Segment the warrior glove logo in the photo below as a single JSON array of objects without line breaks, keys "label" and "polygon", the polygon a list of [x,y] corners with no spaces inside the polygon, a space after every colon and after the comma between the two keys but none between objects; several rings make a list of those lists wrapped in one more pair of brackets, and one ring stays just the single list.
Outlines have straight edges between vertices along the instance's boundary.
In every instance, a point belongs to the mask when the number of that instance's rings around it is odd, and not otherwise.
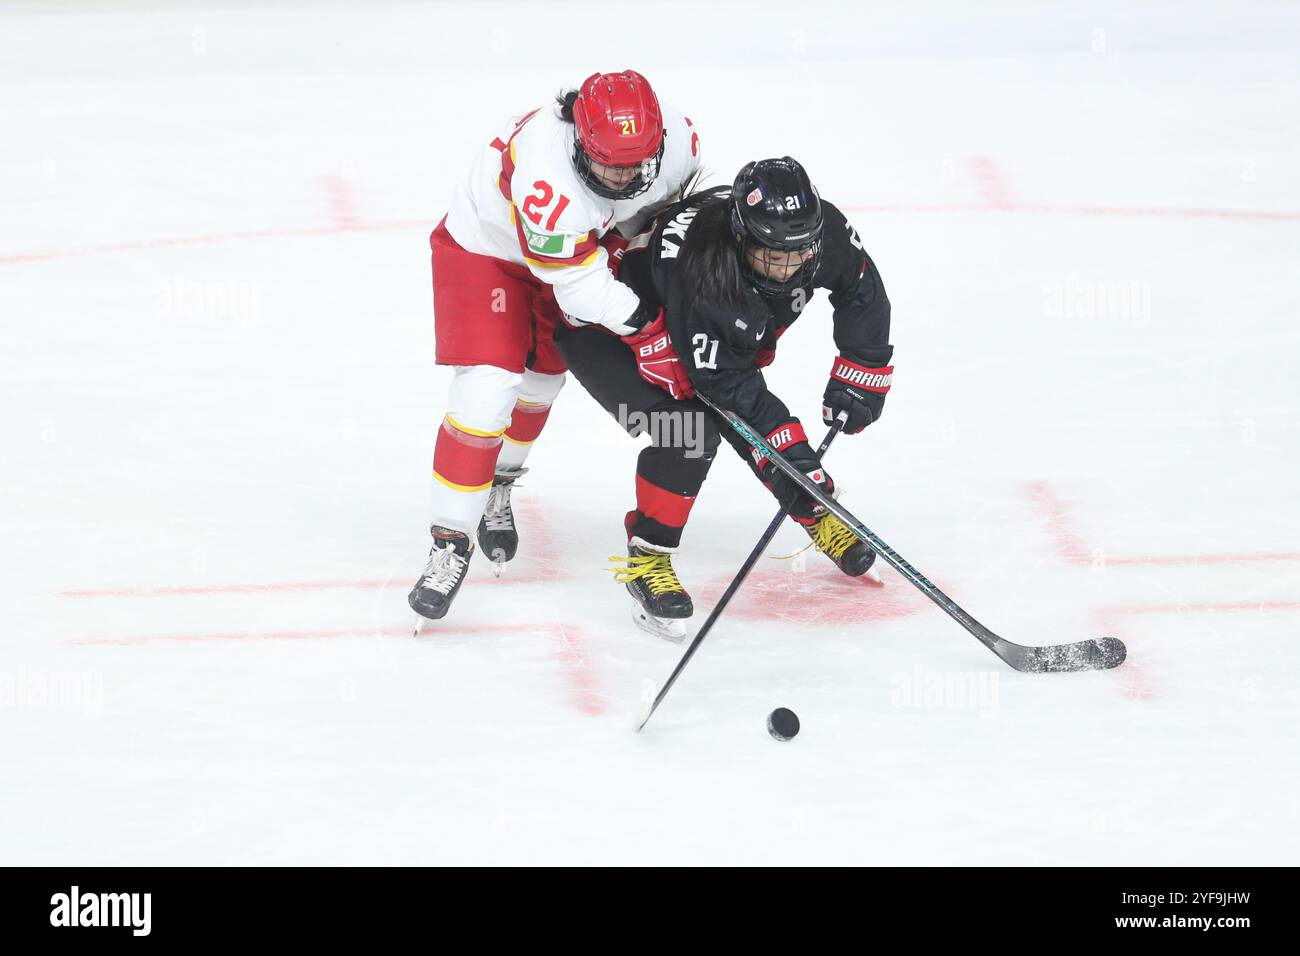
[{"label": "warrior glove logo", "polygon": [[832,378],[850,385],[855,385],[869,391],[883,394],[891,388],[892,380],[893,366],[871,368],[858,365],[846,359],[841,358],[836,360],[831,374]]}]

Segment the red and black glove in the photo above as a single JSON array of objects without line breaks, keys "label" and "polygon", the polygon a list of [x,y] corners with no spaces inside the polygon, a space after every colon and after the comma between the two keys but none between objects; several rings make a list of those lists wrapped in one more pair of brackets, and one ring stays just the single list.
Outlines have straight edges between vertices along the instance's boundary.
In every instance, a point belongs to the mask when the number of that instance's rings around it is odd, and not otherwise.
[{"label": "red and black glove", "polygon": [[599,245],[605,249],[608,255],[608,268],[615,278],[618,278],[629,241],[620,234],[612,230],[599,240]]},{"label": "red and black glove", "polygon": [[891,388],[893,366],[869,367],[840,355],[834,362],[828,384],[823,397],[823,421],[830,426],[841,412],[847,413],[847,420],[843,430],[849,434],[857,434],[881,416],[886,393]]},{"label": "red and black glove", "polygon": [[[766,436],[768,444],[830,496],[834,493],[834,482],[825,470],[808,441],[800,423],[796,420],[779,427]],[[801,486],[755,449],[752,453],[758,472],[783,507],[789,507],[791,516],[801,523],[810,524],[822,515],[824,507],[809,495]]]},{"label": "red and black glove", "polygon": [[660,308],[657,315],[639,331],[621,338],[634,351],[639,373],[644,380],[665,390],[676,400],[691,398],[696,393],[684,366],[674,348],[665,326],[664,311]]}]

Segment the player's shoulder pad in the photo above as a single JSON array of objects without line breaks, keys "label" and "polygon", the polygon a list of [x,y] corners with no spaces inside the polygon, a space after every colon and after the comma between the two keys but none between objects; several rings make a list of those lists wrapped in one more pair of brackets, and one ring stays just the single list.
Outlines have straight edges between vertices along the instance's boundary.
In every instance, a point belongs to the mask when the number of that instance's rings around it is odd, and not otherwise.
[{"label": "player's shoulder pad", "polygon": [[[860,234],[839,208],[829,201],[822,199],[824,220],[823,233],[823,257],[834,272],[853,272],[849,279],[862,279],[872,270],[870,259]],[[834,285],[833,276],[826,274],[826,284],[818,281],[818,285]]]},{"label": "player's shoulder pad", "polygon": [[[849,239],[857,235],[856,231],[838,206],[822,197],[821,202],[824,220],[823,242],[830,240]],[[861,248],[860,236],[856,247]]]},{"label": "player's shoulder pad", "polygon": [[664,171],[676,177],[675,181],[679,181],[685,176],[699,167],[701,160],[701,142],[697,126],[693,120],[670,104],[660,103],[666,137],[665,152],[663,163]]},{"label": "player's shoulder pad", "polygon": [[571,160],[572,126],[544,109],[531,119],[511,142],[511,149],[503,168],[510,166],[510,191],[512,203],[536,229],[552,232],[585,233],[592,229],[601,229],[614,210],[611,203],[588,190],[580,180]]}]

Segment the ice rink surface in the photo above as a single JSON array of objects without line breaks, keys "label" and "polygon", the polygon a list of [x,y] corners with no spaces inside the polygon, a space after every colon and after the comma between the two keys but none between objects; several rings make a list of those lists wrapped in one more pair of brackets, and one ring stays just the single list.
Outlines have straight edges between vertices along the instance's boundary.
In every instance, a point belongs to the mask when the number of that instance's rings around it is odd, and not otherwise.
[{"label": "ice rink surface", "polygon": [[[7,4],[0,7],[0,535],[0,862],[51,864],[517,863],[1296,864],[1300,845],[1296,688],[1300,678],[1300,406],[1295,371],[1300,342],[1300,9],[1284,3],[1018,4],[658,4],[602,26],[609,4]],[[570,381],[517,493],[523,553],[498,581],[479,560],[446,623],[415,641],[405,598],[426,554],[429,466],[448,375],[434,366],[427,237],[472,154],[519,114],[597,69],[638,68],[697,124],[715,183],[752,158],[792,153],[859,229],[893,301],[896,382],[881,422],[834,447],[827,460],[851,510],[988,626],[1022,644],[1114,634],[1129,643],[1129,662],[1112,673],[1032,676],[1011,672],[888,568],[881,589],[845,580],[823,557],[763,562],[644,733],[631,731],[643,686],[662,681],[681,651],[632,627],[627,597],[602,568],[621,548],[637,447]],[[724,447],[700,498],[677,565],[703,618],[772,515],[772,501]],[[833,346],[822,295],[783,343],[768,380],[815,434]],[[764,716],[777,705],[799,712],[803,733],[784,745],[765,734]],[[792,552],[804,537],[787,527],[771,553]]]}]

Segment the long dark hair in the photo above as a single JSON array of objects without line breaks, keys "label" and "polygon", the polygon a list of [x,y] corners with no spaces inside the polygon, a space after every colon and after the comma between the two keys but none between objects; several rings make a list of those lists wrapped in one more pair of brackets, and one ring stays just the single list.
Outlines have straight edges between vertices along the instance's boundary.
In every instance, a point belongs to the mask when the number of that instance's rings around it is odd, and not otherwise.
[{"label": "long dark hair", "polygon": [[680,254],[685,277],[692,294],[698,299],[720,307],[739,308],[744,304],[744,283],[739,259],[737,238],[732,233],[728,207],[730,187],[715,187],[692,193],[685,198],[686,203],[699,206],[699,210],[691,222]]},{"label": "long dark hair", "polygon": [[555,98],[559,113],[560,118],[565,122],[570,123],[574,122],[573,108],[579,94],[578,90],[574,89],[566,89],[560,91]]}]

